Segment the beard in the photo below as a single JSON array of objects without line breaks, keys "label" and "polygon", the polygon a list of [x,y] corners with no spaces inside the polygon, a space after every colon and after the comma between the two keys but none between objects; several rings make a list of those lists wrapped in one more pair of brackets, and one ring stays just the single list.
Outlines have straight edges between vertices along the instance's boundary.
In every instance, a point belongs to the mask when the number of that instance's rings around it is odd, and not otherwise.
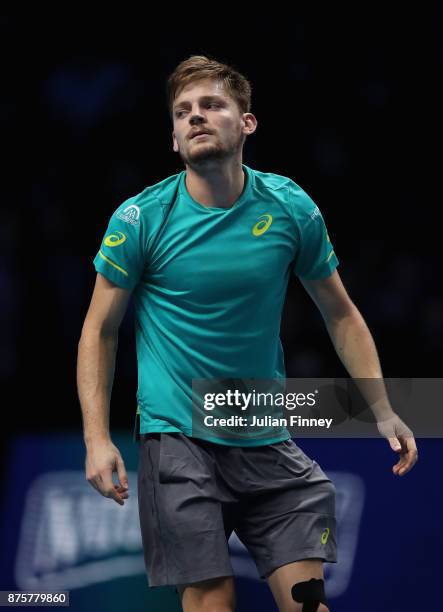
[{"label": "beard", "polygon": [[230,143],[224,146],[219,142],[203,142],[195,146],[191,146],[186,152],[181,149],[178,152],[184,164],[192,167],[196,166],[197,167],[209,165],[213,162],[217,162],[234,156],[241,148],[242,144],[242,138],[240,137],[237,143]]}]

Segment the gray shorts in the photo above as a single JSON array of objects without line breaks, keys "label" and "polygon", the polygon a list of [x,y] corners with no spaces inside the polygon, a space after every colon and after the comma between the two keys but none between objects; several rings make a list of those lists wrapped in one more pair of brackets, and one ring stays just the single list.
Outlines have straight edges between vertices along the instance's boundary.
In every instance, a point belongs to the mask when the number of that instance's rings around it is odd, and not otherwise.
[{"label": "gray shorts", "polygon": [[330,562],[336,562],[335,488],[316,462],[307,457],[292,440],[260,447],[232,447],[187,437],[180,433],[156,433],[141,435],[138,483],[139,512],[145,561],[149,587],[184,584],[233,574],[227,542],[233,530],[249,551],[263,579],[280,566],[302,559],[317,558]]}]

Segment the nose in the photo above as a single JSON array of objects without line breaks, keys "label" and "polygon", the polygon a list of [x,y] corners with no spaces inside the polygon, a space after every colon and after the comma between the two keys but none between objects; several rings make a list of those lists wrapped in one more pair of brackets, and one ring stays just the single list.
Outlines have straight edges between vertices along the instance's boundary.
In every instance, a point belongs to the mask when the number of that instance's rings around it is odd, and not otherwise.
[{"label": "nose", "polygon": [[190,124],[193,125],[200,124],[204,122],[204,118],[202,115],[198,114],[193,114],[190,119]]},{"label": "nose", "polygon": [[193,125],[201,123],[201,122],[205,121],[205,117],[204,116],[201,112],[199,107],[195,106],[192,110],[189,121],[190,121],[191,125]]}]

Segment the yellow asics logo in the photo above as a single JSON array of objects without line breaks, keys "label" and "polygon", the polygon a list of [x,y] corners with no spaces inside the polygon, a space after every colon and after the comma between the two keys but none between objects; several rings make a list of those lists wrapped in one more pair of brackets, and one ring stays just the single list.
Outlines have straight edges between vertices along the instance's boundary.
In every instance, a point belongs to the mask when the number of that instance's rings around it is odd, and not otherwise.
[{"label": "yellow asics logo", "polygon": [[[106,237],[104,241],[104,244],[109,247],[114,247],[118,246],[126,241],[126,235],[121,232],[118,232],[118,231],[114,234],[112,234]],[[120,234],[120,236],[117,235]]]},{"label": "yellow asics logo", "polygon": [[256,236],[260,236],[268,230],[272,223],[272,216],[269,214],[265,214],[258,218],[261,219],[256,223],[252,229],[252,234]]},{"label": "yellow asics logo", "polygon": [[321,543],[325,545],[326,544],[330,533],[330,529],[328,528],[326,528],[323,532],[321,536]]}]

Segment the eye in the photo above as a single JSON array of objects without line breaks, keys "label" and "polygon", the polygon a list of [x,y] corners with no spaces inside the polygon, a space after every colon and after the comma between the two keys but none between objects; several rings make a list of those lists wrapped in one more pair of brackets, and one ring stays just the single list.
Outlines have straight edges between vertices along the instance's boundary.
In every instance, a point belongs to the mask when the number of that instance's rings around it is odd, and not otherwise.
[{"label": "eye", "polygon": [[185,111],[181,110],[182,111],[177,111],[176,114],[176,118],[181,118],[181,117]]},{"label": "eye", "polygon": [[212,102],[207,105],[211,107],[214,107],[218,108],[221,106],[216,102]]}]

